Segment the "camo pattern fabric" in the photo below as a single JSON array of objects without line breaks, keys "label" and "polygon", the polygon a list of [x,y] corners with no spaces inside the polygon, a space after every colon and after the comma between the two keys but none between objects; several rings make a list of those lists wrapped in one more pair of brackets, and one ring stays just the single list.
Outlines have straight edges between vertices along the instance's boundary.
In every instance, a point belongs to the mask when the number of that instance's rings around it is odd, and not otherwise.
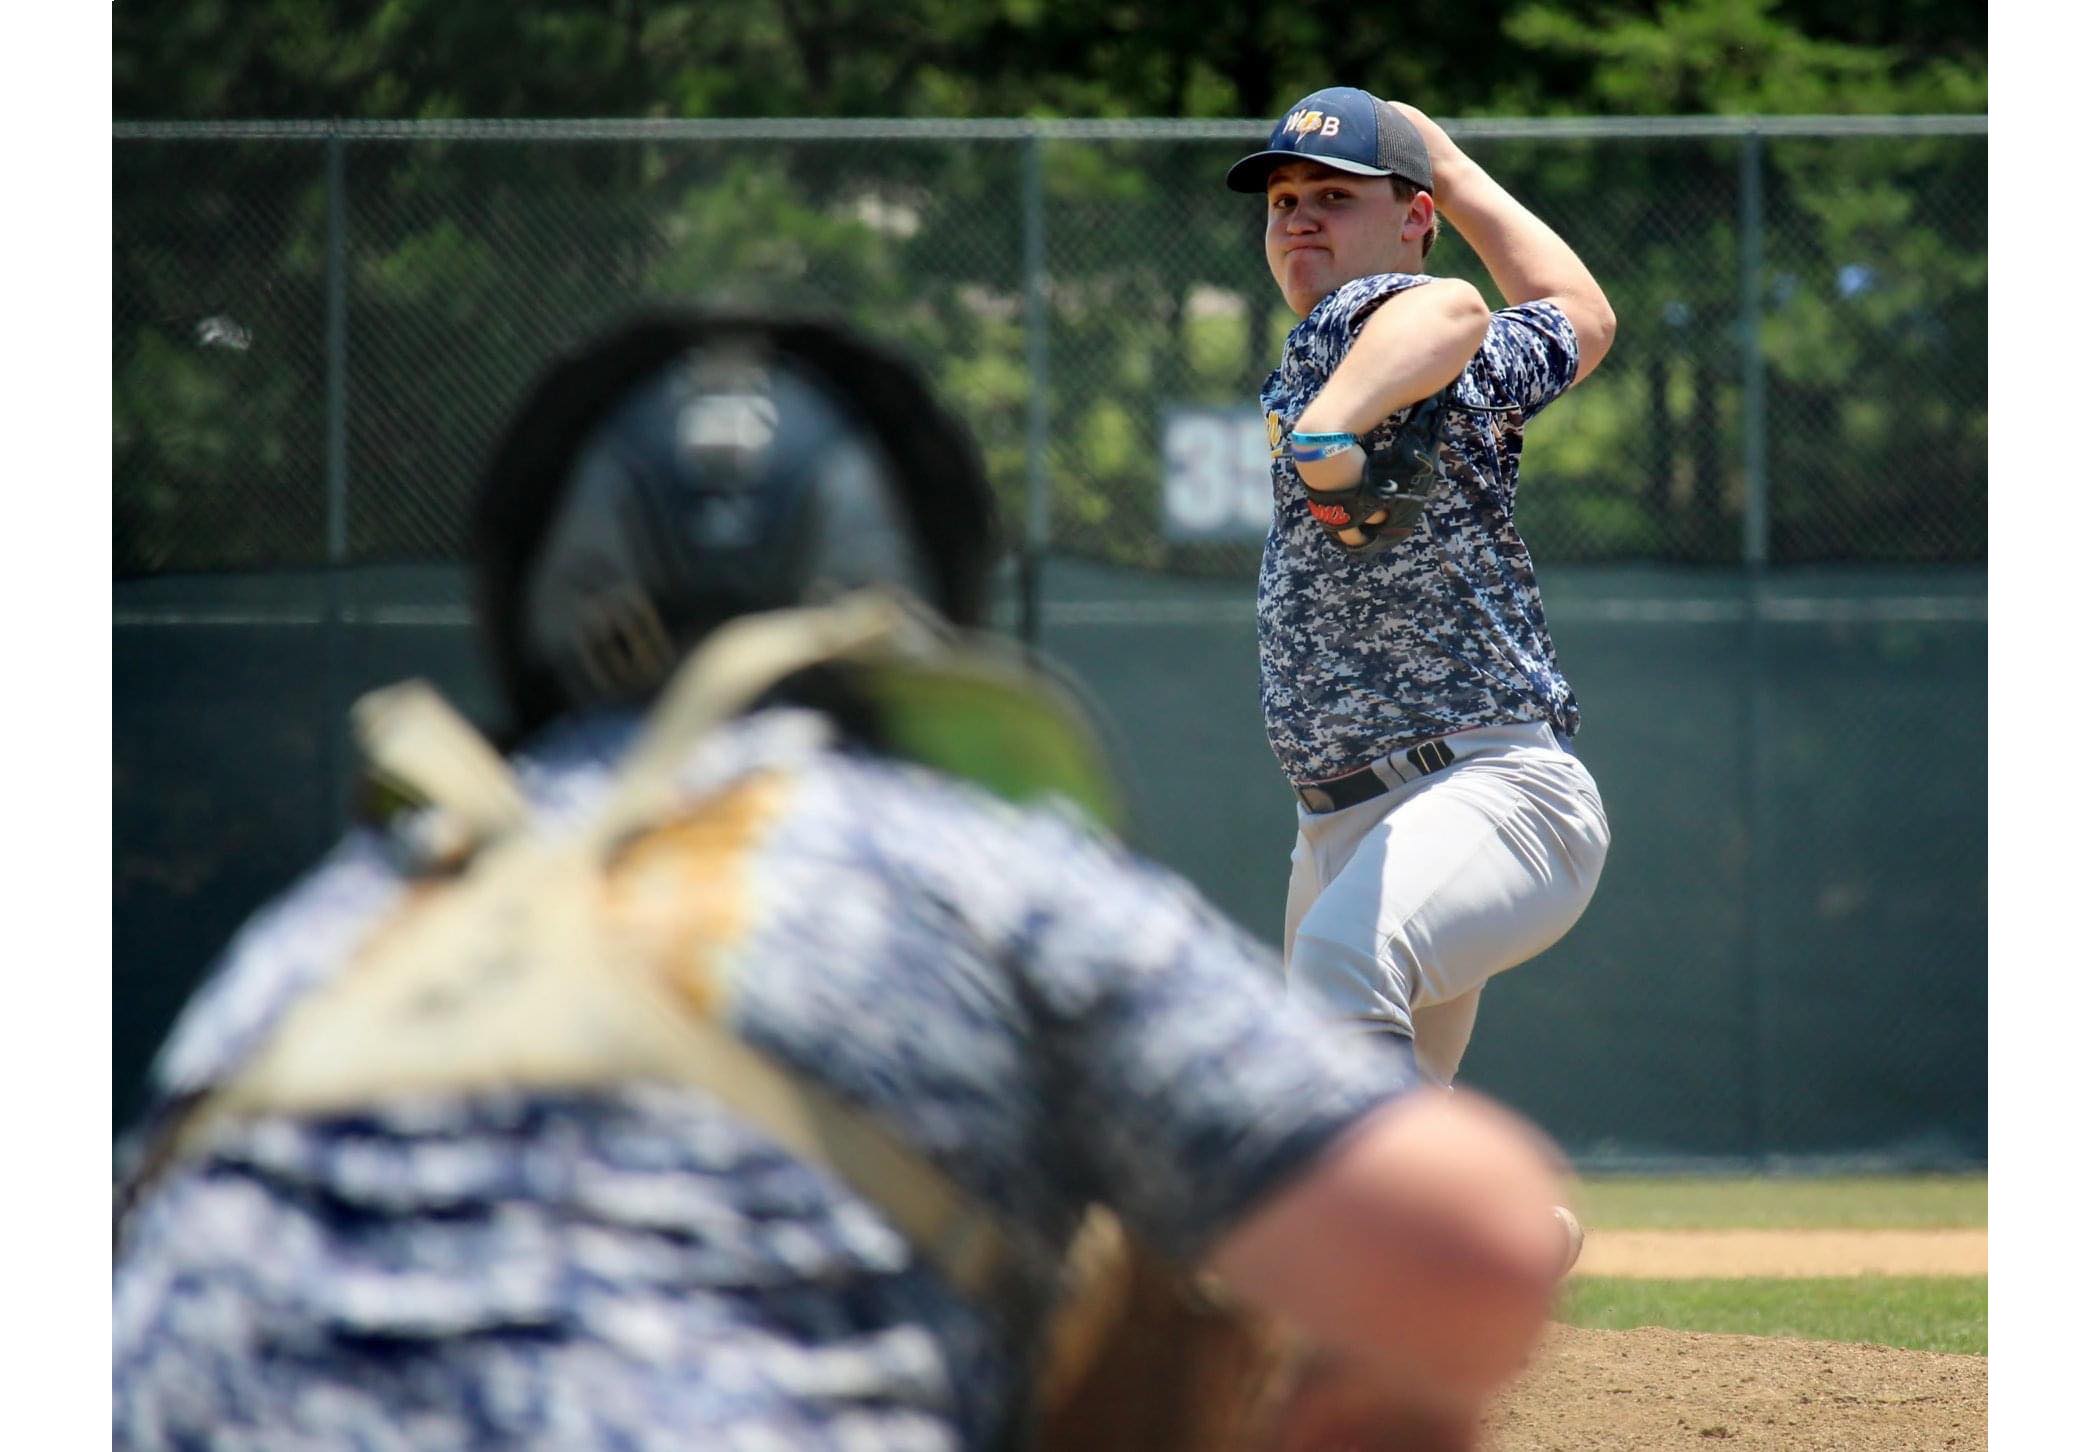
[{"label": "camo pattern fabric", "polygon": [[[1271,956],[1175,879],[1047,810],[1017,810],[957,781],[847,747],[818,715],[780,708],[716,732],[680,777],[695,801],[763,770],[788,783],[777,813],[750,840],[746,929],[723,953],[729,1019],[743,1037],[883,1119],[1013,1226],[1020,1268],[1012,1301],[990,1309],[955,1294],[872,1205],[691,1089],[647,1084],[388,1100],[355,1114],[235,1122],[153,1180],[121,1223],[114,1279],[114,1443],[121,1448],[413,1449],[488,1448],[947,1449],[997,1445],[1015,1409],[1061,1245],[1090,1199],[1108,1203],[1159,1250],[1192,1261],[1266,1192],[1402,1086],[1392,1071],[1282,997]],[[360,832],[244,931],[179,1023],[154,1069],[161,1115],[233,1073],[301,994],[329,980],[406,891],[379,837]],[[605,717],[565,726],[518,762],[537,820],[551,828],[599,802],[634,723]]]},{"label": "camo pattern fabric", "polygon": [[[1513,523],[1524,423],[1574,382],[1577,336],[1559,307],[1542,300],[1495,312],[1482,347],[1453,385],[1439,436],[1439,479],[1421,520],[1406,538],[1382,552],[1350,555],[1312,519],[1295,465],[1281,449],[1272,464],[1273,514],[1260,571],[1257,607],[1262,706],[1270,745],[1290,780],[1301,785],[1329,780],[1420,742],[1472,727],[1544,720],[1571,736],[1579,724],[1577,702],[1557,663],[1529,551]],[[1433,280],[1422,275],[1386,274],[1355,279],[1325,297],[1286,337],[1281,364],[1261,390],[1273,442],[1287,433],[1328,380],[1373,310],[1402,291]],[[1364,436],[1366,447],[1381,447],[1414,415],[1410,406]]]}]

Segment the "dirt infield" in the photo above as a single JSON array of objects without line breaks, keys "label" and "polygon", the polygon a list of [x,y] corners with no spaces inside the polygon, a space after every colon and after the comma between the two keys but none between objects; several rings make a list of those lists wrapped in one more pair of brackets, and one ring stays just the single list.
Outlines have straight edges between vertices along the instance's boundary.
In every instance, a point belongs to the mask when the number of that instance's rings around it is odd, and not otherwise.
[{"label": "dirt infield", "polygon": [[[1584,1452],[1588,1449],[1711,1448],[1718,1444],[1799,1452],[1911,1452],[1915,1449],[1983,1449],[1986,1445],[1988,1358],[1845,1343],[1680,1332],[1653,1328],[1610,1331],[1555,1327],[1531,1372],[1500,1402],[1489,1418],[1487,1446],[1497,1452]],[[1659,1278],[1987,1274],[1986,1234],[1973,1230],[1855,1230],[1591,1231],[1577,1275]]]},{"label": "dirt infield", "polygon": [[1887,1230],[1786,1230],[1631,1231],[1591,1230],[1584,1248],[1577,1275],[1671,1279],[1717,1277],[1828,1277],[1872,1274],[1911,1276],[1988,1274],[1986,1231],[1979,1229]]},{"label": "dirt infield", "polygon": [[1983,1449],[1986,1445],[1986,1358],[1904,1350],[1870,1345],[1691,1333],[1659,1330],[1607,1331],[1554,1327],[1532,1370],[1489,1414],[1486,1445],[1496,1452],[1588,1452],[1592,1449],[1712,1448],[1718,1444],[1799,1452],[1913,1452],[1917,1449]]}]

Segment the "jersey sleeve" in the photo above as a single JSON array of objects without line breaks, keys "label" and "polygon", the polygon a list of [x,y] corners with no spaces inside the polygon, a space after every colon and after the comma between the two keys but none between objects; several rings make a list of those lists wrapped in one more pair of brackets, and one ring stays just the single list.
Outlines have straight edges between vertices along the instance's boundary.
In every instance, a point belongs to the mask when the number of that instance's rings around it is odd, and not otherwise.
[{"label": "jersey sleeve", "polygon": [[155,1102],[203,1092],[249,1056],[300,996],[326,979],[406,888],[379,838],[368,829],[356,828],[346,835],[320,864],[246,920],[181,1012],[151,1066],[146,1087]]},{"label": "jersey sleeve", "polygon": [[1492,315],[1486,338],[1462,377],[1492,402],[1517,405],[1522,419],[1529,419],[1573,384],[1578,366],[1578,342],[1574,327],[1557,304],[1542,299],[1499,310]]},{"label": "jersey sleeve", "polygon": [[1364,1114],[1412,1087],[1398,1066],[1285,996],[1275,958],[1168,872],[1120,857],[1115,863],[1069,873],[1026,954],[1024,970],[1041,1029],[1050,1039],[1057,1115],[1077,1179],[1160,1251],[1191,1264],[1264,1197],[1303,1170]]},{"label": "jersey sleeve", "polygon": [[1353,341],[1373,313],[1380,307],[1403,292],[1433,280],[1427,275],[1393,273],[1372,275],[1352,280],[1330,294],[1318,306],[1320,317],[1319,329],[1343,345]]}]

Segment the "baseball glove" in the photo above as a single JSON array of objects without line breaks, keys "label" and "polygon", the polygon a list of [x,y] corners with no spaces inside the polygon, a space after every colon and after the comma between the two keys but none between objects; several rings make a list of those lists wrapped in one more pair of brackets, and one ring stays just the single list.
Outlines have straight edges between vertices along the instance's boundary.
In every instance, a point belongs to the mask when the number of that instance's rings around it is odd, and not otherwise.
[{"label": "baseball glove", "polygon": [[[1441,392],[1424,400],[1388,442],[1366,453],[1365,470],[1354,485],[1338,489],[1316,489],[1304,484],[1309,512],[1341,549],[1353,554],[1373,554],[1391,548],[1411,533],[1431,499],[1438,477],[1437,443],[1445,406],[1445,396]],[[1360,531],[1361,543],[1350,544],[1341,537],[1346,530]],[[1376,524],[1367,522],[1382,511],[1385,517]]]}]

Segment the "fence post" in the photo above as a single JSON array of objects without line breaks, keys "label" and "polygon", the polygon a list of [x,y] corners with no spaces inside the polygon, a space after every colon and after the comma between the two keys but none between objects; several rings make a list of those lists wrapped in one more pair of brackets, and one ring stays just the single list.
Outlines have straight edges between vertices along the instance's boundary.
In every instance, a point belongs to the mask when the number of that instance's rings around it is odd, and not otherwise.
[{"label": "fence post", "polygon": [[1031,128],[1024,143],[1023,172],[1022,242],[1025,348],[1029,393],[1026,427],[1026,503],[1020,565],[1020,637],[1031,646],[1041,643],[1041,569],[1049,538],[1048,415],[1049,383],[1043,136],[1039,128]]},{"label": "fence post", "polygon": [[1754,121],[1743,134],[1739,158],[1739,322],[1742,375],[1743,481],[1742,555],[1745,612],[1744,819],[1746,836],[1743,990],[1746,1151],[1755,1165],[1768,1162],[1771,1128],[1771,991],[1767,981],[1769,922],[1777,906],[1767,901],[1771,888],[1771,707],[1769,697],[1765,573],[1769,557],[1770,512],[1764,358],[1761,333],[1764,291],[1763,138]]},{"label": "fence post", "polygon": [[347,559],[347,283],[345,141],[339,130],[331,128],[325,143],[326,210],[325,265],[325,457],[326,531],[324,655],[324,719],[320,724],[326,837],[332,838],[346,824],[349,806],[346,661],[347,647],[342,575]]},{"label": "fence post", "polygon": [[1770,530],[1765,373],[1761,336],[1763,300],[1763,137],[1753,124],[1743,137],[1740,155],[1739,214],[1739,289],[1743,396],[1744,486],[1742,549],[1744,564],[1755,571],[1767,562]]}]

